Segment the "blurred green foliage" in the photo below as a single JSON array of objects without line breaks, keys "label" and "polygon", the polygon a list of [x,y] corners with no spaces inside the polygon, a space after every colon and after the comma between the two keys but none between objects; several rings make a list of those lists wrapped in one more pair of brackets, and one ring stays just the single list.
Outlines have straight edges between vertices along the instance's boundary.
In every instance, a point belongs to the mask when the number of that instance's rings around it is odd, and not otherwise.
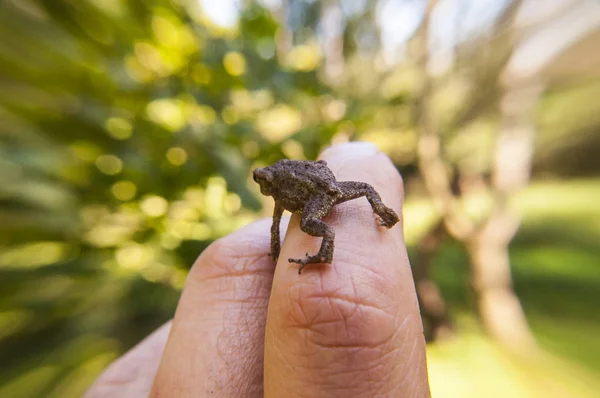
[{"label": "blurred green foliage", "polygon": [[[280,67],[275,57],[275,22],[269,11],[253,3],[242,12],[239,30],[229,31],[209,23],[196,2],[155,1],[4,1],[0,6],[0,72],[2,88],[0,95],[0,271],[0,347],[1,351],[0,382],[12,396],[76,396],[109,361],[171,316],[188,268],[211,241],[254,219],[261,203],[247,181],[252,167],[288,156],[313,158],[334,132],[333,123],[323,123],[315,110],[329,90],[318,84],[314,68]],[[302,114],[312,112],[312,120]]]},{"label": "blurred green foliage", "polygon": [[[414,63],[409,61],[387,70],[375,54],[381,45],[375,20],[377,1],[368,0],[347,15],[343,35],[343,84],[333,84],[322,75],[325,54],[318,41],[320,2],[293,1],[286,27],[258,2],[243,2],[237,27],[228,29],[214,24],[195,0],[9,0],[0,4],[0,149],[0,396],[77,397],[107,364],[172,315],[187,272],[200,252],[212,241],[259,217],[262,200],[250,178],[250,170],[285,157],[314,159],[322,148],[332,142],[357,139],[372,140],[395,161],[407,181],[409,199],[407,239],[412,246],[436,217],[429,206],[418,197],[423,191],[415,181],[417,134],[410,106],[416,89]],[[534,215],[546,198],[554,196],[554,187],[525,210],[528,217],[515,252],[517,287],[536,331],[560,351],[598,370],[598,363],[560,343],[572,330],[542,327],[547,318],[542,303],[556,291],[588,302],[597,281],[597,265],[587,251],[593,251],[594,241],[571,243],[538,251],[527,250],[562,229],[598,231],[598,225],[588,226],[586,215],[566,214],[568,221]],[[460,72],[440,78],[432,103],[444,134],[446,156],[455,164],[462,162],[488,173],[491,143],[497,125],[497,86],[481,91],[485,76],[476,75],[489,57],[482,53],[475,63],[470,53],[462,61]],[[544,98],[540,113],[540,135],[536,171],[540,174],[595,174],[596,156],[589,155],[584,166],[563,161],[564,148],[596,147],[598,140],[589,138],[600,122],[592,100],[600,91],[597,84],[571,90],[555,90]],[[449,301],[458,308],[468,307],[460,249],[449,247],[441,255],[438,278]],[[560,318],[594,319],[588,308],[562,307],[560,300],[552,305]],[[277,50],[286,28],[294,35],[286,53]],[[562,276],[545,285],[534,272],[549,272]],[[560,268],[559,258],[580,264],[573,269]],[[578,288],[587,272],[593,274],[585,289]],[[472,117],[473,104],[481,105],[476,118]],[[593,319],[589,331],[598,331],[598,323]],[[560,223],[549,229],[539,223]],[[591,208],[570,203],[566,208]],[[575,278],[570,287],[563,282],[569,277]],[[586,187],[579,196],[591,197]]]}]

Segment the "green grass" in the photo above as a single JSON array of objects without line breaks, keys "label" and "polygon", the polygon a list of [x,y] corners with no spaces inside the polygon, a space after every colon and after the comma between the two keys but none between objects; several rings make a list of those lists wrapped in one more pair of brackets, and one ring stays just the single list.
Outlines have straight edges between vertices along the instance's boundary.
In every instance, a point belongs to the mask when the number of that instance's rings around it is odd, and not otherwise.
[{"label": "green grass", "polygon": [[428,346],[428,365],[431,389],[433,398],[509,397],[524,398],[568,398],[572,397],[585,398],[595,398],[600,387],[600,383],[596,373],[575,363],[554,355],[543,352],[525,357],[507,353],[488,339],[476,328],[471,327],[472,317],[461,314],[457,322],[462,331],[452,340]]}]

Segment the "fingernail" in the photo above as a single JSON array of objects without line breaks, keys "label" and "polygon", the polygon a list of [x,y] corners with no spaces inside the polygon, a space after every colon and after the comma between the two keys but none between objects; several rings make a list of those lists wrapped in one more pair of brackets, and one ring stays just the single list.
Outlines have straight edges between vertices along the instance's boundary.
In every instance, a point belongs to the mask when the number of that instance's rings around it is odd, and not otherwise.
[{"label": "fingernail", "polygon": [[359,141],[355,142],[349,142],[335,145],[324,150],[321,157],[328,157],[334,155],[342,154],[346,156],[350,155],[352,156],[361,157],[373,155],[377,154],[379,151],[377,147],[373,144],[369,142]]}]

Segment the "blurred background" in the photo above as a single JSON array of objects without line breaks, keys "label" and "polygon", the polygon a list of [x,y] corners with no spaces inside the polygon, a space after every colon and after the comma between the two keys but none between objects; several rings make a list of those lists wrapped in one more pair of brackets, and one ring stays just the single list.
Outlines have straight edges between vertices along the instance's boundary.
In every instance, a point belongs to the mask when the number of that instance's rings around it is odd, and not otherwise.
[{"label": "blurred background", "polygon": [[593,0],[260,0],[0,0],[0,397],[79,397],[104,367],[172,316],[189,267],[210,242],[271,212],[271,200],[264,201],[250,177],[252,169],[284,158],[312,159],[329,144],[355,140],[371,141],[392,158],[406,182],[405,230],[427,338],[430,379],[434,397],[595,397],[600,389],[600,133],[600,2]]}]

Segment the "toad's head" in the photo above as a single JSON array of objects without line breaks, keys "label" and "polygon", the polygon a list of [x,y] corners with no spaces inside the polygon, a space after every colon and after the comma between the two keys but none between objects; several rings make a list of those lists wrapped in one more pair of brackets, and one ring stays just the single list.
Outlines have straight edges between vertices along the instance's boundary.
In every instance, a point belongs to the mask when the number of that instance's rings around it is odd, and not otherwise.
[{"label": "toad's head", "polygon": [[271,196],[273,194],[272,185],[274,179],[274,175],[273,171],[269,169],[269,166],[264,168],[258,168],[253,171],[253,177],[254,181],[258,183],[260,187],[260,190],[263,195]]}]

